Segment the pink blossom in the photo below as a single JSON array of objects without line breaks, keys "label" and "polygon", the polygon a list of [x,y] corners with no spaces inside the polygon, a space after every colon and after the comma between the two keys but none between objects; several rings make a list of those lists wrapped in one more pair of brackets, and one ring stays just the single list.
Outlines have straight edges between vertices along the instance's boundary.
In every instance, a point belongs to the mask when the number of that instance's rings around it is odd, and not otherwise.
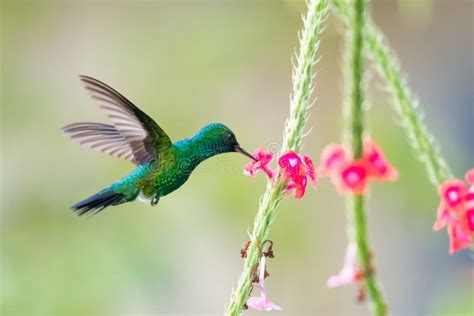
[{"label": "pink blossom", "polygon": [[[474,186],[471,182],[473,175],[473,168],[467,172],[465,177],[467,184],[460,180],[448,180],[440,184],[438,192],[440,199],[436,220],[433,226],[433,230],[437,231],[444,227],[447,227],[447,231],[450,241],[450,246],[449,253],[453,253],[471,246],[473,240],[474,226]],[[468,183],[470,186],[468,189]]]},{"label": "pink blossom", "polygon": [[466,210],[465,218],[470,231],[473,232],[474,232],[474,208],[473,208]]},{"label": "pink blossom", "polygon": [[358,267],[357,258],[357,248],[355,244],[351,243],[347,246],[344,262],[342,269],[335,275],[329,277],[326,284],[327,288],[332,288],[341,286],[355,283],[361,280],[361,275],[360,271]]},{"label": "pink blossom", "polygon": [[467,183],[471,185],[471,186],[474,185],[474,168],[473,168],[469,170],[468,170],[465,175],[465,179]]},{"label": "pink blossom", "polygon": [[295,199],[299,199],[303,197],[306,189],[307,181],[306,177],[304,176],[299,176],[292,180],[287,184],[286,189],[289,192],[293,192]]},{"label": "pink blossom", "polygon": [[308,176],[311,180],[312,184],[315,186],[317,183],[317,176],[313,161],[312,160],[309,156],[303,156],[303,160],[307,167],[307,172]]},{"label": "pink blossom", "polygon": [[437,214],[437,218],[433,226],[433,231],[438,231],[445,227],[447,225],[456,221],[456,218],[452,216],[450,211],[448,207],[443,203],[439,203],[441,204],[438,207]]},{"label": "pink blossom", "polygon": [[351,159],[350,155],[343,145],[339,144],[328,144],[322,151],[320,161],[321,159],[321,164],[318,170],[321,176],[328,176],[333,173],[338,171],[341,167]]},{"label": "pink blossom", "polygon": [[368,177],[368,173],[367,168],[363,160],[355,161],[345,165],[336,176],[333,177],[333,183],[336,187],[340,193],[352,193],[358,195],[364,194],[366,190]]},{"label": "pink blossom", "polygon": [[461,206],[468,191],[467,187],[463,181],[459,180],[449,180],[442,183],[439,188],[438,192],[441,199],[446,203],[448,207],[453,208],[457,208],[455,207]]},{"label": "pink blossom", "polygon": [[304,195],[307,183],[307,177],[309,177],[315,186],[317,182],[316,173],[313,162],[310,157],[304,155],[302,160],[299,155],[292,151],[291,151],[284,154],[279,158],[278,163],[281,169],[282,175],[285,179],[290,179],[286,187],[287,192],[293,193],[296,199],[300,199]]},{"label": "pink blossom", "polygon": [[281,310],[279,306],[275,304],[267,297],[264,284],[265,272],[265,263],[266,259],[265,256],[262,256],[260,261],[259,268],[259,280],[258,287],[260,292],[260,296],[256,297],[251,297],[246,301],[247,306],[256,310],[260,311],[264,311]]},{"label": "pink blossom", "polygon": [[398,172],[388,161],[385,157],[377,144],[368,138],[364,143],[364,147],[363,156],[359,159],[355,160],[344,146],[340,144],[329,144],[323,150],[321,156],[321,166],[319,170],[320,175],[326,176],[330,176],[333,183],[341,194],[353,194],[360,195],[365,193],[370,180],[377,180],[381,181],[394,180],[398,178]]},{"label": "pink blossom", "polygon": [[398,177],[398,172],[385,158],[382,152],[378,146],[371,139],[366,139],[364,143],[364,159],[367,163],[368,171],[368,175],[373,178],[379,180],[396,180]]},{"label": "pink blossom", "polygon": [[278,161],[278,163],[282,171],[283,176],[287,179],[294,179],[300,175],[306,176],[306,172],[303,166],[303,162],[299,155],[292,151],[289,151],[281,156]]},{"label": "pink blossom", "polygon": [[469,247],[471,243],[472,239],[472,231],[466,229],[462,223],[458,222],[454,222],[454,224],[448,225],[447,232],[448,230],[448,235],[450,239],[450,246],[449,253],[452,254],[458,251]]},{"label": "pink blossom", "polygon": [[244,174],[255,178],[258,171],[262,171],[266,174],[269,179],[273,179],[274,173],[268,166],[272,159],[274,155],[270,152],[266,152],[261,148],[259,148],[254,151],[253,155],[256,160],[248,163],[244,168]]}]

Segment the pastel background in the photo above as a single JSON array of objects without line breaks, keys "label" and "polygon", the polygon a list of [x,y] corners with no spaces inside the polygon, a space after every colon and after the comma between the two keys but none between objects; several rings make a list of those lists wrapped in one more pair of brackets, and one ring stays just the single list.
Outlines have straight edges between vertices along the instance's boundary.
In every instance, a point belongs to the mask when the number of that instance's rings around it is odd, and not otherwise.
[{"label": "pastel background", "polygon": [[[77,76],[82,73],[105,81],[128,97],[158,122],[174,140],[191,135],[208,122],[223,122],[233,129],[242,145],[250,150],[281,142],[282,128],[287,115],[291,85],[291,57],[298,43],[296,35],[301,26],[300,14],[305,10],[304,1],[28,1],[2,0],[0,12],[1,28],[1,282],[0,307],[2,315],[53,315],[222,314],[243,265],[239,254],[266,183],[261,175],[255,182],[240,173],[246,158],[235,154],[223,155],[202,164],[184,187],[160,201],[156,208],[137,202],[113,208],[89,219],[76,217],[68,207],[133,170],[130,163],[84,149],[60,135],[59,128],[75,121],[107,121],[82,88]],[[373,138],[381,145],[402,176],[397,183],[380,183],[372,187],[368,209],[370,235],[381,280],[394,315],[473,315],[473,262],[468,250],[449,256],[446,233],[431,231],[438,199],[419,162],[413,156],[391,108],[390,100],[378,75],[371,76],[369,127]],[[473,2],[468,0],[444,1],[415,0],[389,1],[372,1],[371,12],[397,52],[410,85],[420,98],[428,126],[440,142],[444,153],[458,178],[473,164],[474,75]],[[271,232],[276,258],[268,262],[271,276],[266,283],[270,297],[284,309],[278,315],[367,315],[366,306],[356,303],[356,287],[326,289],[326,278],[341,267],[346,242],[344,202],[325,178],[315,191],[309,190],[302,201],[284,200]],[[343,25],[332,16],[323,37],[315,93],[318,98],[310,119],[311,134],[305,138],[304,153],[316,158],[325,144],[340,140],[342,87],[341,62]]]}]

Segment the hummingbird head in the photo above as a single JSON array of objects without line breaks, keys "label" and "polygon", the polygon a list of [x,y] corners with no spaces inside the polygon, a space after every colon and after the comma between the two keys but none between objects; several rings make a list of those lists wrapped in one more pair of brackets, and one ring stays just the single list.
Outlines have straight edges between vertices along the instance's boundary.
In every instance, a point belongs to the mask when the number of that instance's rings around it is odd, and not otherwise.
[{"label": "hummingbird head", "polygon": [[200,130],[196,135],[201,141],[201,143],[205,149],[210,151],[213,155],[217,154],[231,152],[237,152],[242,154],[254,160],[256,159],[253,156],[240,146],[234,134],[231,129],[224,125],[219,123],[213,123],[207,125]]}]

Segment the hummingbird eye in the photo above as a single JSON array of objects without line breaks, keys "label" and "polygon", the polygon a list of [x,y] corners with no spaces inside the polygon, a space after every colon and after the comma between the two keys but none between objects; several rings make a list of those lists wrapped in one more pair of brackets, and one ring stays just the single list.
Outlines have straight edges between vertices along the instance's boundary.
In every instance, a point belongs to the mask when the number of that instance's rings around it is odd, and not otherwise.
[{"label": "hummingbird eye", "polygon": [[233,134],[232,133],[228,133],[225,135],[225,139],[229,142],[235,142],[235,138]]}]

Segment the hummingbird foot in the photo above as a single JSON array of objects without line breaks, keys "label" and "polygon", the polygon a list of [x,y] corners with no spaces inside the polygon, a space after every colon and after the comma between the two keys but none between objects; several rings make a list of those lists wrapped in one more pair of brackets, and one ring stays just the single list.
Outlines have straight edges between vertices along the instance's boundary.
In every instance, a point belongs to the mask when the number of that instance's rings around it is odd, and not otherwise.
[{"label": "hummingbird foot", "polygon": [[151,202],[151,206],[154,207],[158,204],[159,200],[159,196],[155,195],[152,199]]}]

